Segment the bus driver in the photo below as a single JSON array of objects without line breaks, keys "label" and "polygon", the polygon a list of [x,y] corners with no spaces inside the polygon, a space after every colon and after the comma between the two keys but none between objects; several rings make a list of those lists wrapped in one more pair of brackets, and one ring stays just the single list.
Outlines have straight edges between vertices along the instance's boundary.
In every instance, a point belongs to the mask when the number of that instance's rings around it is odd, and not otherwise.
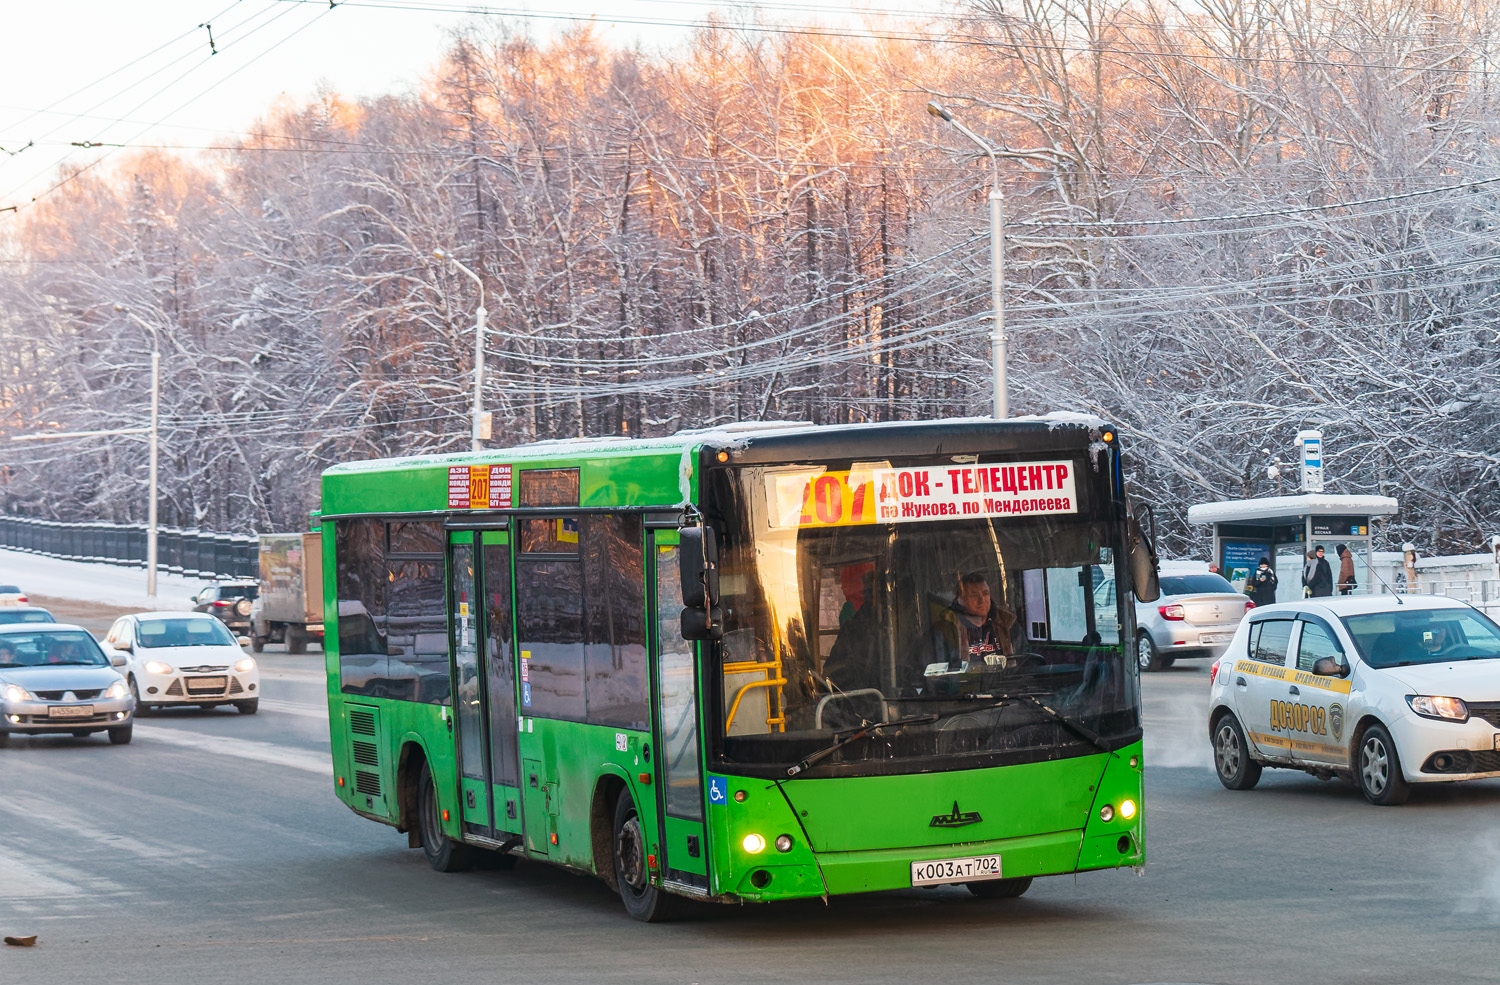
[{"label": "bus driver", "polygon": [[981,572],[970,572],[961,577],[954,601],[936,622],[934,633],[934,660],[948,663],[951,670],[970,668],[981,669],[986,666],[1003,668],[1014,653],[1012,630],[1017,620],[1014,613],[994,601],[985,575]]}]

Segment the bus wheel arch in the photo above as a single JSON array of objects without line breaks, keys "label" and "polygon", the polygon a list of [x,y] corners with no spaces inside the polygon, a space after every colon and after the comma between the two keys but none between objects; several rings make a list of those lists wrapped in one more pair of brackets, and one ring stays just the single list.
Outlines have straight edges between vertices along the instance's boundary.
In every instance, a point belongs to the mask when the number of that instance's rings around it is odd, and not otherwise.
[{"label": "bus wheel arch", "polygon": [[626,785],[621,777],[612,773],[604,773],[596,782],[590,810],[590,836],[594,871],[611,889],[618,892],[619,887],[615,872],[614,845],[614,821],[617,802]]},{"label": "bus wheel arch", "polygon": [[427,764],[425,751],[419,743],[407,740],[402,746],[398,759],[396,793],[397,830],[408,834],[408,848],[422,848],[422,838],[419,825],[416,821],[419,804],[420,781],[423,767]]}]

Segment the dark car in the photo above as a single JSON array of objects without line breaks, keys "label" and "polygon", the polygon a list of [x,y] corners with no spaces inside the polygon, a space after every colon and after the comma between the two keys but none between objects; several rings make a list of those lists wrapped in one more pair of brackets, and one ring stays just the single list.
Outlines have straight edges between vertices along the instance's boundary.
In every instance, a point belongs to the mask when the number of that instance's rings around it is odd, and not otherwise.
[{"label": "dark car", "polygon": [[7,606],[0,608],[0,625],[23,623],[56,623],[55,618],[49,610],[36,606]]},{"label": "dark car", "polygon": [[252,605],[259,592],[259,582],[250,580],[223,582],[205,587],[193,599],[193,611],[213,614],[239,635],[249,634]]}]

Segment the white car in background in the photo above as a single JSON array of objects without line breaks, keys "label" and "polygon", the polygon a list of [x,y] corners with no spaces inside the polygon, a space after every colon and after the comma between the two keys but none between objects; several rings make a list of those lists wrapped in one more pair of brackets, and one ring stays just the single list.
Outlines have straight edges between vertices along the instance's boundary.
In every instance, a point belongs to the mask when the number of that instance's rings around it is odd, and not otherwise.
[{"label": "white car in background", "polygon": [[126,665],[122,670],[137,701],[136,716],[148,714],[151,708],[173,705],[190,705],[210,708],[231,703],[243,714],[254,714],[258,710],[259,672],[255,659],[243,651],[244,642],[237,640],[220,620],[211,615],[194,612],[150,612],[122,617],[113,624],[102,645],[126,658]]},{"label": "white car in background", "polygon": [[1355,781],[1371,804],[1392,806],[1406,800],[1411,784],[1500,777],[1500,626],[1472,606],[1445,597],[1380,595],[1316,598],[1254,609],[1212,671],[1209,730],[1218,778],[1227,789],[1253,788],[1265,766],[1299,769],[1325,779],[1336,775]]},{"label": "white car in background", "polygon": [[7,606],[28,605],[28,598],[19,586],[12,584],[0,584],[0,605]]}]

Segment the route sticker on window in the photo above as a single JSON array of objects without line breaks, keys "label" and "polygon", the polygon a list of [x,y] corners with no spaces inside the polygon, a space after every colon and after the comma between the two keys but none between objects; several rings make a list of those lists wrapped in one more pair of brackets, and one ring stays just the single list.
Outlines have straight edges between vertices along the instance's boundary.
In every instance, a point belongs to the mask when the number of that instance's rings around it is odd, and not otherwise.
[{"label": "route sticker on window", "polygon": [[1045,461],[992,465],[962,465],[908,468],[875,468],[842,472],[802,469],[769,474],[766,489],[771,525],[776,528],[809,528],[961,518],[980,518],[1078,513],[1073,464],[1069,461]]},{"label": "route sticker on window", "polygon": [[728,801],[728,782],[727,777],[709,774],[708,779],[708,798],[711,806],[725,806]]}]

